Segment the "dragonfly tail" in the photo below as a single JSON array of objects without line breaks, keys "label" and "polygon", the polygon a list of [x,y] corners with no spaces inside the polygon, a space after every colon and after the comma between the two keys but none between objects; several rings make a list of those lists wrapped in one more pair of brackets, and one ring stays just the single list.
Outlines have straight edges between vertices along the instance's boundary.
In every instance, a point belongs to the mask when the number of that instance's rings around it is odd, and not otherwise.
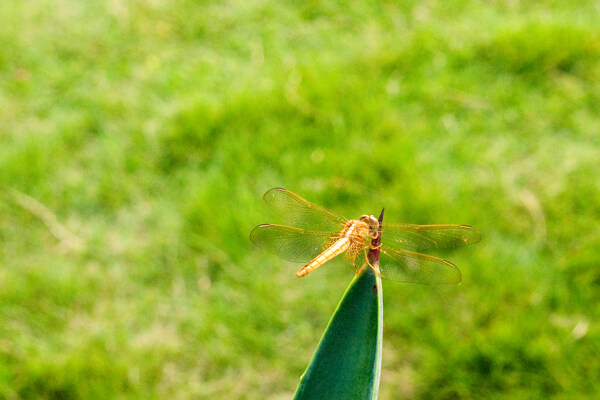
[{"label": "dragonfly tail", "polygon": [[301,277],[306,275],[345,251],[347,250],[350,245],[349,238],[342,238],[336,242],[331,246],[324,251],[314,259],[296,273],[296,276]]}]

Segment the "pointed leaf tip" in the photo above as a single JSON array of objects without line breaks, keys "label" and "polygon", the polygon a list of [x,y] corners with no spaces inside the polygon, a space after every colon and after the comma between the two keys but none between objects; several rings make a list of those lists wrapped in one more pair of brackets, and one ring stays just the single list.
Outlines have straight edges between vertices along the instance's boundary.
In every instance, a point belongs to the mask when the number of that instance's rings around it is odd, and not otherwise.
[{"label": "pointed leaf tip", "polygon": [[350,284],[329,323],[310,364],[302,377],[294,399],[326,399],[330,400],[343,399],[377,399],[381,364],[382,320],[382,300],[381,279],[366,265]]}]

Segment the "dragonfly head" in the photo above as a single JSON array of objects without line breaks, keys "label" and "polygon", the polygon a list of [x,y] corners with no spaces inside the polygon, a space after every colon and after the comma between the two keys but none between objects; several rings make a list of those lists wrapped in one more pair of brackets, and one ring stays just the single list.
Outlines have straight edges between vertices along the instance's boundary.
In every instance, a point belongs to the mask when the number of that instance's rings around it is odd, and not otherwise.
[{"label": "dragonfly head", "polygon": [[365,222],[368,226],[369,230],[368,234],[370,239],[371,238],[375,238],[377,235],[379,227],[379,221],[372,215],[362,215],[359,219],[360,221]]}]

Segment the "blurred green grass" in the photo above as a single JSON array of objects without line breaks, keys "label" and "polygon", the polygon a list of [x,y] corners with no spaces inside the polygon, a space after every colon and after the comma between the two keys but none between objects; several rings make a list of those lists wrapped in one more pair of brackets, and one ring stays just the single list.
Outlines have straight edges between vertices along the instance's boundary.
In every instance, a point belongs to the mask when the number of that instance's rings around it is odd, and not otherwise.
[{"label": "blurred green grass", "polygon": [[293,274],[298,267],[254,249],[246,237],[254,225],[275,220],[260,200],[269,187],[283,186],[349,217],[386,210],[386,220],[416,223],[463,223],[478,227],[485,238],[479,245],[446,255],[463,271],[463,284],[454,288],[384,283],[384,351],[380,399],[597,398],[600,392],[600,178],[600,18],[597,2],[334,2],[204,2],[27,0],[0,4],[0,399],[87,399],[290,398],[330,316],[353,273],[351,266],[337,261],[299,281]]}]

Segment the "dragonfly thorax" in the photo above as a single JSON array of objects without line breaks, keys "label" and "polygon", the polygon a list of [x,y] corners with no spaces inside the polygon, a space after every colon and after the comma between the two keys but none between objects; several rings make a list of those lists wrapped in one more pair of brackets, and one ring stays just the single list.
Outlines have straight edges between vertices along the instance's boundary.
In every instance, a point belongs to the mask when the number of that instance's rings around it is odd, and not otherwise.
[{"label": "dragonfly thorax", "polygon": [[356,220],[350,220],[346,222],[344,228],[339,235],[340,238],[348,238],[352,241],[363,241],[373,239],[377,234],[379,225],[378,220],[371,216],[364,215]]}]

